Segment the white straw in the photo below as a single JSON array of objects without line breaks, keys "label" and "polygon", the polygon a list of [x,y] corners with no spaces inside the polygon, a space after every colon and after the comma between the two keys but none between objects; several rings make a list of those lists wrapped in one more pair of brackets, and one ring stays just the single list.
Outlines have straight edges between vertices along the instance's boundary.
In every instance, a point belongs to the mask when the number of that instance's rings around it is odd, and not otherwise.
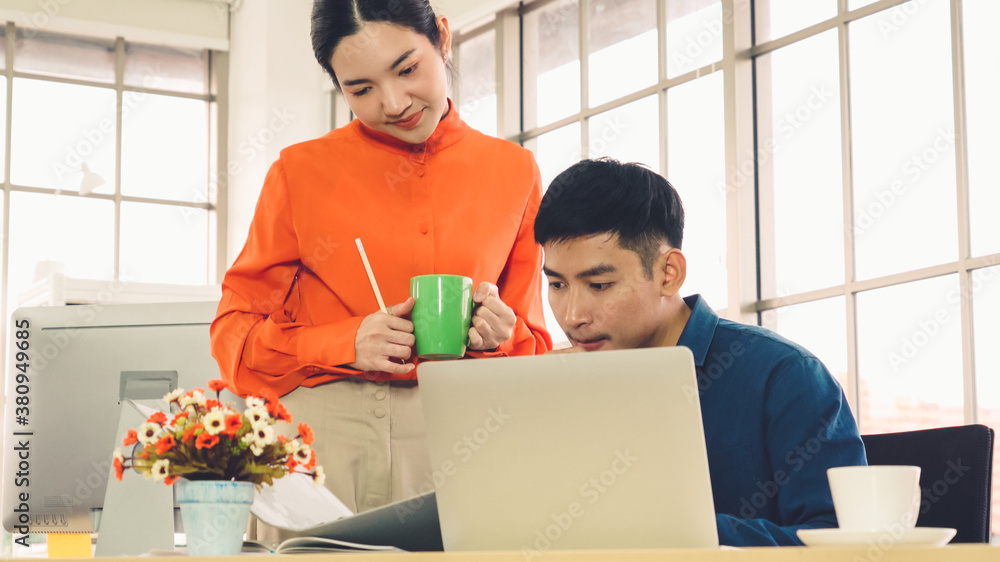
[{"label": "white straw", "polygon": [[387,312],[385,305],[378,286],[362,243],[359,237],[355,241],[369,279],[371,285],[374,292],[381,311],[383,312]]}]

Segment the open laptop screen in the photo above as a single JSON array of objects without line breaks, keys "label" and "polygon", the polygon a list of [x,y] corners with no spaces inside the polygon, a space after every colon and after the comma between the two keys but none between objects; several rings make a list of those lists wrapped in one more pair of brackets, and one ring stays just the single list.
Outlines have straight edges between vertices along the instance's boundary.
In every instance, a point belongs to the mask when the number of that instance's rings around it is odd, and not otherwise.
[{"label": "open laptop screen", "polygon": [[427,363],[421,366],[420,381],[430,457],[435,472],[443,541],[446,550],[520,550],[529,552],[553,549],[716,547],[718,543],[708,464],[693,359],[687,347],[648,349]]}]

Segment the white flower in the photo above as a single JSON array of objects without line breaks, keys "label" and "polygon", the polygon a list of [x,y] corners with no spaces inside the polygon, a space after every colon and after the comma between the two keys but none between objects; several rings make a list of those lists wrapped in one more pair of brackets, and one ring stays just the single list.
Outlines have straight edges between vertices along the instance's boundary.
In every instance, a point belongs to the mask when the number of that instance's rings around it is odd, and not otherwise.
[{"label": "white flower", "polygon": [[123,463],[125,459],[120,448],[116,448],[113,455],[113,458]]},{"label": "white flower", "polygon": [[313,453],[311,447],[307,445],[302,445],[294,454],[294,459],[299,463],[304,465],[309,464],[312,459]]},{"label": "white flower", "polygon": [[145,446],[156,442],[162,433],[162,429],[159,424],[146,422],[140,426],[137,432],[137,437],[140,443]]},{"label": "white flower", "polygon": [[173,402],[178,399],[185,394],[185,390],[179,388],[170,392],[164,396],[164,399],[168,404]]},{"label": "white flower", "polygon": [[320,486],[324,485],[325,481],[325,473],[322,466],[316,466],[314,472],[313,480],[314,486]]},{"label": "white flower", "polygon": [[159,481],[165,479],[169,474],[169,460],[165,459],[160,459],[154,463],[151,469],[152,477],[154,481]]},{"label": "white flower", "polygon": [[192,392],[190,396],[185,395],[179,398],[179,402],[180,406],[185,408],[192,405],[205,406],[206,400],[203,393],[196,389]]},{"label": "white flower", "polygon": [[259,447],[262,447],[276,443],[276,438],[273,427],[269,425],[263,425],[254,429],[253,436],[254,434],[253,444]]},{"label": "white flower", "polygon": [[285,444],[286,451],[290,455],[295,455],[298,451],[304,444],[298,439],[293,439]]},{"label": "white flower", "polygon": [[246,410],[244,414],[248,420],[250,420],[252,427],[256,429],[262,426],[268,425],[272,422],[265,406],[259,406],[257,407],[252,407]]},{"label": "white flower", "polygon": [[218,435],[225,427],[225,412],[217,408],[216,408],[204,416],[203,423],[205,431],[211,435]]},{"label": "white flower", "polygon": [[252,453],[256,456],[260,456],[263,452],[264,451],[263,447],[257,445],[256,441],[255,441],[251,443],[249,447]]},{"label": "white flower", "polygon": [[252,396],[248,396],[246,399],[246,406],[251,409],[256,408],[262,408],[266,406],[266,404],[264,400],[258,397]]}]

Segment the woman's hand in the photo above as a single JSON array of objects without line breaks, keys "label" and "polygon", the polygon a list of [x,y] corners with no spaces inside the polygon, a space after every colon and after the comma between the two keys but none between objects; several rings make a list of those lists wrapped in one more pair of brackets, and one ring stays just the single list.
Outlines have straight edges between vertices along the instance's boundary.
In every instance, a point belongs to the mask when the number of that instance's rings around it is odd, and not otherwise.
[{"label": "woman's hand", "polygon": [[416,365],[404,362],[411,357],[411,348],[415,343],[413,322],[404,317],[410,314],[415,302],[411,296],[406,301],[389,307],[385,313],[379,311],[365,317],[360,325],[356,335],[355,346],[355,362],[348,364],[348,367],[364,371],[381,371],[396,374],[405,374],[411,371]]},{"label": "woman's hand", "polygon": [[499,298],[498,286],[483,281],[477,288],[473,296],[473,300],[476,306],[469,332],[469,350],[494,350],[511,337],[516,318],[514,311]]}]

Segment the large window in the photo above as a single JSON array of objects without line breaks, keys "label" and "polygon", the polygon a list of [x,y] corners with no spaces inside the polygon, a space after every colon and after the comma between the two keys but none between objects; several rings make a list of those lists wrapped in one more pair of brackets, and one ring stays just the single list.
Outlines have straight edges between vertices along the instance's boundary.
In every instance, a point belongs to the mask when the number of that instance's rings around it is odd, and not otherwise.
[{"label": "large window", "polygon": [[[558,0],[529,3],[521,9],[521,128],[509,137],[534,151],[546,187],[560,171],[582,158],[608,156],[624,161],[638,162],[666,175],[682,195],[690,227],[685,235],[684,247],[690,266],[687,286],[690,292],[701,292],[716,309],[728,307],[727,277],[725,161],[722,74],[721,70],[723,21],[721,0],[688,0],[683,2],[656,0]],[[504,25],[499,19],[467,34],[468,39],[459,41],[460,83],[456,89],[462,111],[475,126],[481,115],[496,118],[497,109],[484,110],[483,101],[493,104],[510,103],[494,96],[497,72],[494,63],[497,48],[494,27]],[[544,298],[549,328],[556,343],[565,340]],[[477,128],[493,134],[497,128],[481,122]],[[483,68],[493,73],[483,78]],[[466,62],[474,56],[475,66]]]},{"label": "large window", "polygon": [[[987,167],[1000,147],[995,132],[1000,123],[994,92],[1000,84],[1000,45],[989,23],[1000,16],[1000,5],[992,0],[856,1],[826,1],[756,0],[757,43],[751,49],[756,75],[757,143],[773,149],[757,159],[759,207],[759,310],[762,323],[815,350],[845,387],[863,433],[891,432],[979,422],[1000,430],[1000,370],[986,347],[1000,335],[996,319],[1000,230],[989,216],[1000,205],[1000,186]],[[994,477],[994,531],[1000,530],[1000,478]]]},{"label": "large window", "polygon": [[[521,128],[496,132],[535,151],[545,184],[580,157],[606,156],[641,162],[664,174],[682,194],[688,216],[684,248],[689,260],[688,293],[700,292],[723,315],[772,328],[818,354],[843,386],[864,434],[980,422],[1000,430],[1000,366],[989,346],[1000,337],[1000,225],[992,216],[1000,206],[1000,182],[989,168],[999,150],[1000,39],[993,28],[1000,17],[1000,2],[983,0],[536,0],[468,32],[468,43],[459,38],[458,49],[489,53],[489,94],[492,116],[518,111]],[[1000,455],[995,463],[994,531],[1000,530]],[[500,76],[519,76],[518,89],[507,88]],[[553,318],[547,318],[556,340],[563,338]],[[517,52],[516,72],[503,68]]]},{"label": "large window", "polygon": [[115,291],[131,282],[199,285],[215,282],[215,190],[210,179],[216,156],[215,98],[210,90],[211,53],[206,50],[183,49],[132,42],[122,38],[99,39],[20,28],[8,23],[0,32],[1,98],[4,108],[2,128],[10,144],[2,149],[4,170],[3,243],[4,319],[19,305],[20,296],[53,271],[76,279],[107,280]]}]

